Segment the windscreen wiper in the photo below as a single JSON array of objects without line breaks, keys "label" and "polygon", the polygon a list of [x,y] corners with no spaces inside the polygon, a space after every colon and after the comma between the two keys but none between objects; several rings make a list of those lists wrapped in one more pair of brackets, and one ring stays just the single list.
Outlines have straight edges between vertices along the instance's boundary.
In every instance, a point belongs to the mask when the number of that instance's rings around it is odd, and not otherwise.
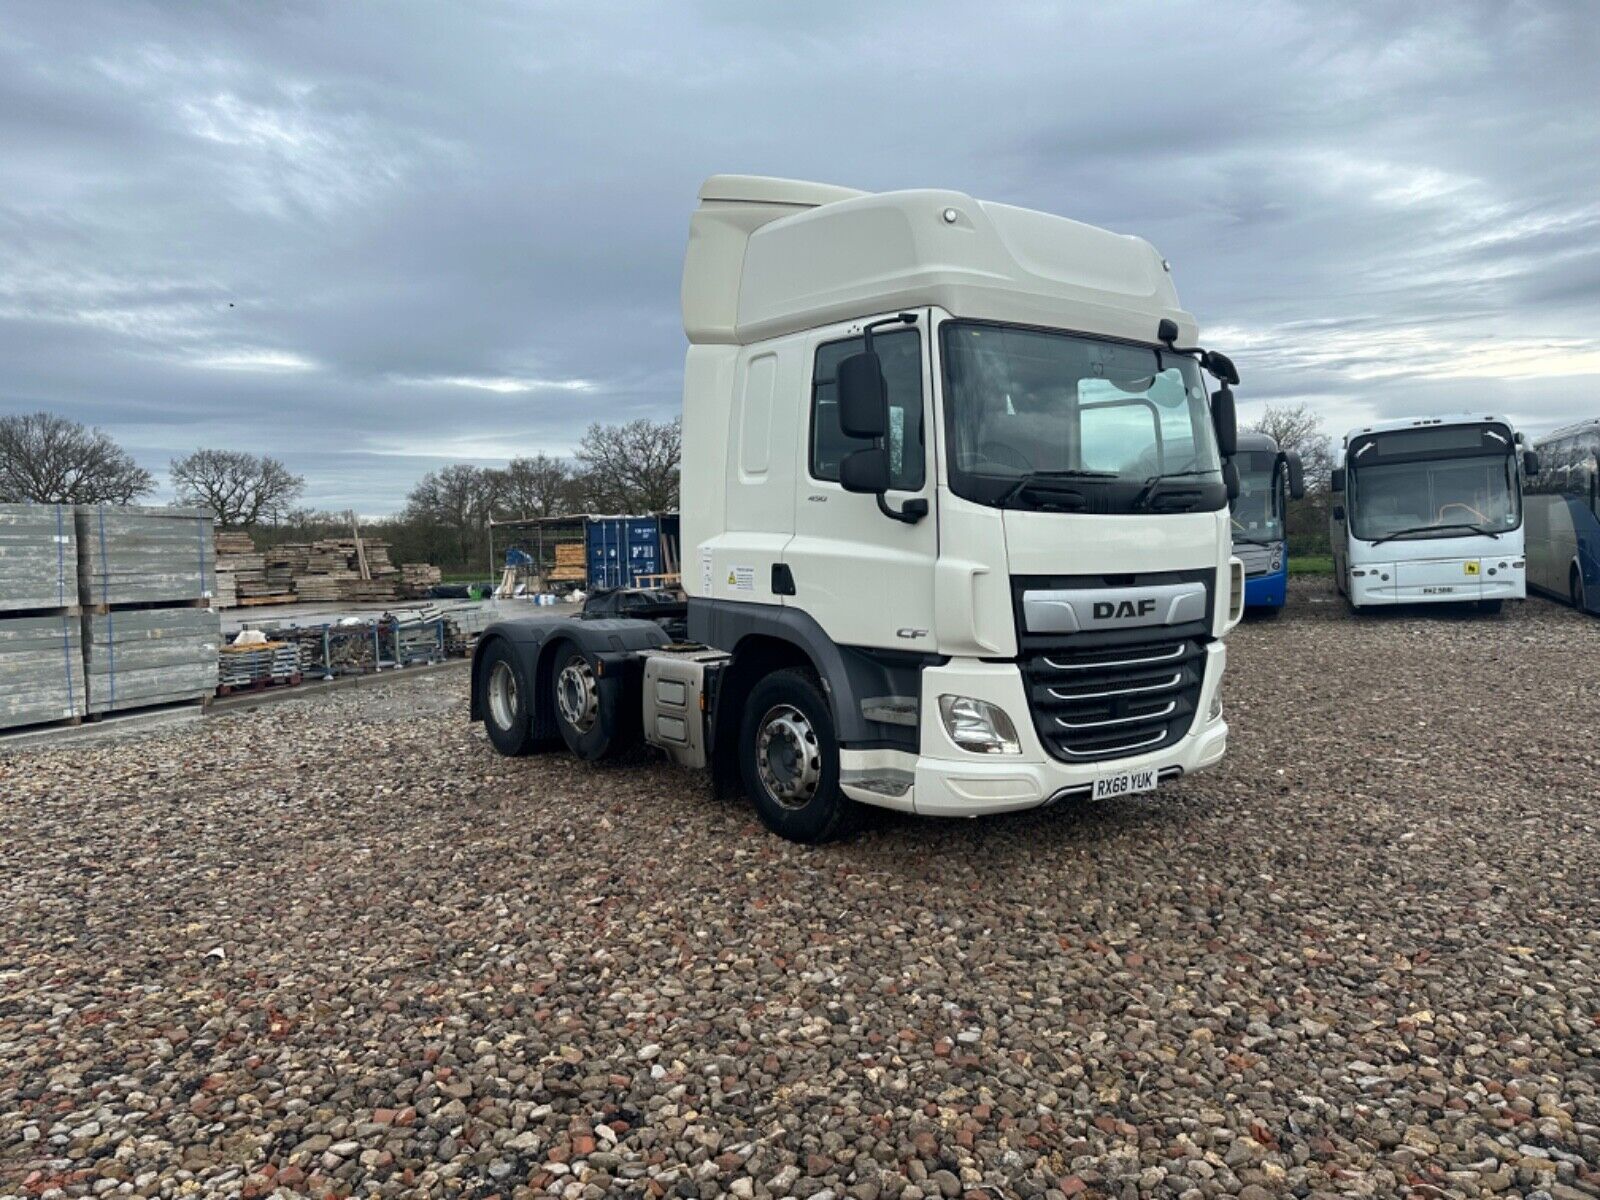
[{"label": "windscreen wiper", "polygon": [[1138,508],[1151,499],[1159,484],[1166,480],[1215,474],[1215,470],[1195,469],[1154,475],[1145,480],[1142,488],[1130,503],[1130,508]]},{"label": "windscreen wiper", "polygon": [[1254,545],[1269,549],[1274,543],[1270,541],[1266,541],[1249,537],[1242,537],[1237,535],[1233,535],[1231,540],[1235,543],[1242,543]]},{"label": "windscreen wiper", "polygon": [[1031,489],[1051,490],[1050,485],[1054,483],[1068,483],[1078,480],[1115,479],[1120,477],[1117,472],[1073,469],[1066,470],[1036,471],[1023,476],[995,501],[996,506],[1002,508],[1007,507],[1009,502]]},{"label": "windscreen wiper", "polygon": [[1412,527],[1395,531],[1373,541],[1371,545],[1377,545],[1406,535],[1450,529],[1459,529],[1482,535],[1486,535],[1498,540],[1501,535],[1497,532],[1474,524],[1458,522]]}]

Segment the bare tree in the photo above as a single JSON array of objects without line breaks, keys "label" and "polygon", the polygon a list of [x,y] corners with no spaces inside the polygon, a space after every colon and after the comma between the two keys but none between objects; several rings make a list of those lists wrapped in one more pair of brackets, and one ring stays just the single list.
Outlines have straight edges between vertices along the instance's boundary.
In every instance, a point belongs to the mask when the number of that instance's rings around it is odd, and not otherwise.
[{"label": "bare tree", "polygon": [[1323,432],[1321,419],[1308,404],[1303,402],[1294,406],[1269,404],[1253,426],[1254,431],[1272,436],[1281,450],[1293,450],[1299,454],[1304,471],[1308,491],[1321,489],[1327,486],[1333,462],[1331,438]]},{"label": "bare tree", "polygon": [[452,464],[423,476],[409,494],[403,519],[419,526],[427,532],[427,543],[434,548],[429,557],[436,561],[442,558],[452,565],[471,565],[480,561],[480,550],[484,546],[487,521],[494,511],[498,473],[469,464]]},{"label": "bare tree", "polygon": [[102,431],[46,412],[0,416],[0,502],[81,503],[127,503],[154,490],[154,478]]},{"label": "bare tree", "polygon": [[1328,554],[1328,521],[1331,498],[1329,487],[1333,458],[1331,438],[1323,432],[1320,417],[1306,403],[1290,406],[1268,405],[1252,428],[1273,437],[1282,450],[1295,450],[1302,460],[1307,494],[1301,502],[1289,506],[1285,522],[1292,553]]},{"label": "bare tree", "polygon": [[267,456],[258,456],[239,451],[200,449],[182,458],[172,460],[169,471],[175,492],[183,502],[212,510],[223,527],[250,529],[263,520],[273,520],[288,512],[304,489],[304,477],[293,475],[282,462]]},{"label": "bare tree", "polygon": [[681,453],[681,426],[678,420],[660,423],[640,419],[621,425],[591,424],[575,453],[582,469],[579,486],[586,506],[597,512],[659,513],[676,507],[679,500],[679,472]]},{"label": "bare tree", "polygon": [[497,511],[510,518],[555,516],[570,511],[574,497],[574,470],[568,462],[541,453],[530,457],[515,458],[503,469],[496,472],[495,500]]}]

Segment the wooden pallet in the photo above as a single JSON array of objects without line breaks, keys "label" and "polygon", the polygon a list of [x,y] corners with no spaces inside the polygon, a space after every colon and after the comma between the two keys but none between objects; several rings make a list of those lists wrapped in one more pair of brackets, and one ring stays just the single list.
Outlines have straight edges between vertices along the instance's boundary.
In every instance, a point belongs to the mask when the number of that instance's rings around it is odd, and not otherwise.
[{"label": "wooden pallet", "polygon": [[206,609],[213,606],[214,597],[193,597],[179,600],[141,601],[118,603],[92,603],[81,607],[82,613],[102,616],[126,612],[137,612],[167,609]]},{"label": "wooden pallet", "polygon": [[173,701],[164,701],[147,705],[122,707],[112,710],[87,714],[83,719],[85,723],[98,724],[114,721],[118,718],[149,714],[162,711],[176,711],[197,708],[203,711],[208,707],[212,698],[209,694]]},{"label": "wooden pallet", "polygon": [[296,686],[302,683],[304,677],[299,672],[287,677],[265,678],[255,680],[248,684],[219,684],[215,693],[220,697],[245,693],[265,691],[270,688]]},{"label": "wooden pallet", "polygon": [[84,723],[84,716],[75,716],[0,728],[0,746],[3,746],[6,738],[13,735],[21,735],[37,733],[57,728],[67,728],[76,727]]}]

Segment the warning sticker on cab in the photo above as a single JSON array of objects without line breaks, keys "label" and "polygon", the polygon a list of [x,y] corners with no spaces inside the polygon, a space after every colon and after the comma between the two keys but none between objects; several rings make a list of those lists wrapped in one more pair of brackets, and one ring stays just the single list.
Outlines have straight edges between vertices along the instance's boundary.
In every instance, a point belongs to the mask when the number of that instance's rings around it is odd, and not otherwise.
[{"label": "warning sticker on cab", "polygon": [[1480,573],[1481,565],[1479,561],[1475,560],[1470,560],[1463,563],[1464,576],[1478,576]]},{"label": "warning sticker on cab", "polygon": [[731,590],[746,592],[754,592],[755,569],[751,566],[730,566],[726,578],[726,586]]}]

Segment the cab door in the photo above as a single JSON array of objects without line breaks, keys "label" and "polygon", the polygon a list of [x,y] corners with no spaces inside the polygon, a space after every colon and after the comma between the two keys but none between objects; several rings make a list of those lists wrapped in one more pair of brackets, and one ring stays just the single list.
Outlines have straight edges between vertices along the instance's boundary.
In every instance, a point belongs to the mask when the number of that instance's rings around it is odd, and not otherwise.
[{"label": "cab door", "polygon": [[876,496],[846,492],[837,480],[844,456],[871,443],[846,437],[839,427],[835,374],[840,361],[863,350],[862,321],[827,327],[812,334],[808,345],[809,411],[802,430],[795,471],[798,491],[792,539],[784,551],[795,591],[787,603],[811,615],[835,644],[928,652],[933,649],[934,567],[938,550],[932,393],[926,311],[915,325],[875,330],[872,344],[882,363],[888,404],[891,489],[883,499],[895,511],[910,499],[923,498],[928,513],[914,524],[895,520],[881,513]]}]

